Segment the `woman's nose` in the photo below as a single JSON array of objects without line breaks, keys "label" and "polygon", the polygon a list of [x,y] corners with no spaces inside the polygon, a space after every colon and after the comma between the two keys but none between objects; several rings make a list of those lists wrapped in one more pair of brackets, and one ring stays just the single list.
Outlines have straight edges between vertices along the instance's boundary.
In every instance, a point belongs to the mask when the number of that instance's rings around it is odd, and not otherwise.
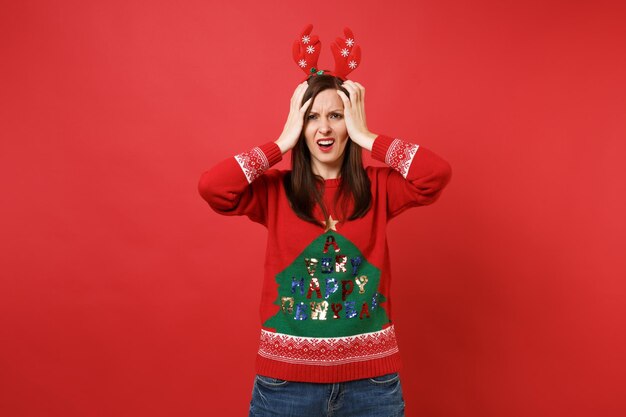
[{"label": "woman's nose", "polygon": [[331,130],[331,128],[329,122],[325,120],[323,120],[320,125],[319,128],[320,133],[325,134],[329,133]]}]

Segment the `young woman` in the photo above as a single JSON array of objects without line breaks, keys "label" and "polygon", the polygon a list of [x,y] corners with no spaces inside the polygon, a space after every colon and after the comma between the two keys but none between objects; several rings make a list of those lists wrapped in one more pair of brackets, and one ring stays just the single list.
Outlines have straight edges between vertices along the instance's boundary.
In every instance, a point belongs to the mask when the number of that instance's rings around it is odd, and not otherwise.
[{"label": "young woman", "polygon": [[[245,215],[267,227],[268,237],[260,313],[262,326],[249,416],[312,417],[333,416],[337,417],[404,416],[404,402],[398,373],[401,364],[394,330],[389,294],[391,278],[386,233],[387,222],[408,208],[433,203],[439,196],[452,175],[449,164],[428,149],[406,141],[372,133],[367,127],[364,108],[365,89],[345,76],[360,65],[361,52],[350,29],[344,28],[345,39],[339,38],[330,46],[336,62],[334,72],[321,71],[316,68],[321,44],[308,24],[293,45],[293,60],[309,77],[293,91],[287,123],[279,138],[223,161],[202,175],[199,185],[200,194],[216,212],[226,215]],[[370,151],[373,158],[386,163],[387,167],[363,167],[361,149]],[[270,169],[291,149],[292,170]]]},{"label": "young woman", "polygon": [[[378,416],[404,416],[404,404],[399,378],[400,360],[394,331],[389,293],[391,275],[385,230],[388,221],[410,207],[430,204],[439,197],[451,174],[450,164],[422,146],[370,132],[367,127],[364,108],[365,89],[358,83],[328,75],[315,75],[296,87],[291,101],[289,115],[283,131],[278,139],[223,161],[201,176],[199,192],[216,212],[227,215],[244,215],[268,228],[268,238],[261,308],[262,329],[257,361],[257,373],[250,406],[250,416]],[[371,150],[373,158],[385,162],[389,167],[362,167],[361,149]],[[292,169],[287,171],[269,169],[291,149]]]}]

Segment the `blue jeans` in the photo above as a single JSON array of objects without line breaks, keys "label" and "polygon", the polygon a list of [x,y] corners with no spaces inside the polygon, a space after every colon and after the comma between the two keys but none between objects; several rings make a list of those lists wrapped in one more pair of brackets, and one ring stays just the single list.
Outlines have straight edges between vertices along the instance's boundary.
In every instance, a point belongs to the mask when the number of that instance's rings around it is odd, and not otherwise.
[{"label": "blue jeans", "polygon": [[257,375],[255,379],[249,413],[249,417],[399,417],[404,417],[404,402],[398,373],[393,373],[377,377],[338,383],[314,383],[294,382]]}]

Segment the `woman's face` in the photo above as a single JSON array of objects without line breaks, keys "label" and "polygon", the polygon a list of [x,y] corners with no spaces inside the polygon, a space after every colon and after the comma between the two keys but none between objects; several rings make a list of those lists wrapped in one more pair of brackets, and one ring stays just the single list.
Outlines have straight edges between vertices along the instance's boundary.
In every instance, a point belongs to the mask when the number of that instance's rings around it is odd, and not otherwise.
[{"label": "woman's face", "polygon": [[313,172],[325,178],[336,178],[339,174],[344,155],[344,151],[348,140],[348,135],[344,117],[344,108],[342,100],[334,89],[328,89],[319,93],[312,104],[310,113],[307,120],[305,120],[304,134],[307,146],[310,152]]}]

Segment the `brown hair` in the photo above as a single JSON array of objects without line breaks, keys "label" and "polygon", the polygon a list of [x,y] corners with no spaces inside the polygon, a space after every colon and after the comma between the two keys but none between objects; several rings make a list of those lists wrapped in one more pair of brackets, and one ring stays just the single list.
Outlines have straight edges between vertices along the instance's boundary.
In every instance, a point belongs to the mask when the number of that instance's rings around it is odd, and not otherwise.
[{"label": "brown hair", "polygon": [[[286,174],[283,181],[286,194],[292,208],[298,217],[306,221],[319,225],[321,220],[313,218],[313,209],[318,203],[326,219],[329,212],[322,199],[324,191],[324,179],[314,174],[311,165],[311,156],[304,135],[305,128],[312,105],[310,105],[304,117],[304,125],[298,141],[292,150],[291,158],[292,162],[292,170]],[[364,216],[370,208],[372,198],[369,179],[363,166],[361,154],[361,147],[349,139],[345,149],[340,173],[341,181],[338,191],[335,196],[334,204],[338,211],[336,215],[342,220],[353,220]],[[316,96],[321,92],[328,89],[340,89],[349,97],[349,92],[342,87],[342,82],[339,78],[329,75],[314,75],[307,80],[309,85],[304,95],[301,105],[312,97],[314,102]],[[352,213],[347,213],[350,200],[354,203]]]}]

